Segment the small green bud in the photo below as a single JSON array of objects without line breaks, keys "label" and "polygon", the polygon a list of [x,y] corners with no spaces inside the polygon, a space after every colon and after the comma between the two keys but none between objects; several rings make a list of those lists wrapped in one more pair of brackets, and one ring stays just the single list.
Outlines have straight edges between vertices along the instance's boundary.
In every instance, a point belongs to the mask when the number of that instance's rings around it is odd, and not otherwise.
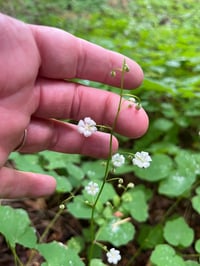
[{"label": "small green bud", "polygon": [[110,73],[111,76],[114,77],[116,76],[116,71],[112,70]]},{"label": "small green bud", "polygon": [[108,250],[107,246],[103,246],[103,250],[107,252]]},{"label": "small green bud", "polygon": [[129,72],[130,70],[129,66],[125,63],[123,67],[123,69],[125,72]]},{"label": "small green bud", "polygon": [[135,107],[136,109],[137,110],[141,109],[141,104],[139,103],[137,103]]},{"label": "small green bud", "polygon": [[132,160],[134,155],[133,154],[129,154],[128,157],[128,159]]}]

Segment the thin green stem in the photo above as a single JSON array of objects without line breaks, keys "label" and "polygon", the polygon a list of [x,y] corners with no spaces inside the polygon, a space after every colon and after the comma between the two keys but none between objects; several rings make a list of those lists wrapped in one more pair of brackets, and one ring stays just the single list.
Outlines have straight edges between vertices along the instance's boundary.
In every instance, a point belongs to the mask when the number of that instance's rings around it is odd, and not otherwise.
[{"label": "thin green stem", "polygon": [[63,209],[59,209],[59,210],[51,221],[46,228],[39,240],[40,243],[44,240],[49,231],[57,220],[63,211]]},{"label": "thin green stem", "polygon": [[118,105],[117,110],[113,124],[113,125],[111,128],[109,146],[109,154],[108,158],[106,162],[106,166],[105,171],[103,182],[101,186],[98,194],[92,208],[91,218],[90,227],[90,233],[91,245],[89,253],[89,261],[92,259],[93,255],[94,246],[95,242],[95,227],[94,218],[96,206],[99,199],[106,183],[109,173],[110,164],[112,155],[112,145],[113,137],[116,126],[120,111],[121,107],[122,100],[123,96],[124,84],[124,78],[127,66],[125,61],[124,59],[123,65],[121,71],[121,75],[119,101]]},{"label": "thin green stem", "polygon": [[138,103],[141,104],[141,101],[139,97],[138,96],[126,93],[122,95],[124,96],[123,97],[135,98],[133,99],[137,100]]},{"label": "thin green stem", "polygon": [[[48,233],[49,231],[57,220],[61,214],[64,210],[65,209],[60,208],[59,210],[51,221],[48,225],[43,233],[39,239],[39,243],[43,242],[43,241]],[[26,266],[29,266],[33,260],[35,255],[35,253],[33,249],[32,251],[29,258],[28,263],[27,261]]]},{"label": "thin green stem", "polygon": [[12,251],[15,262],[15,265],[23,266],[23,264],[17,254],[15,248],[11,247],[11,251]]}]

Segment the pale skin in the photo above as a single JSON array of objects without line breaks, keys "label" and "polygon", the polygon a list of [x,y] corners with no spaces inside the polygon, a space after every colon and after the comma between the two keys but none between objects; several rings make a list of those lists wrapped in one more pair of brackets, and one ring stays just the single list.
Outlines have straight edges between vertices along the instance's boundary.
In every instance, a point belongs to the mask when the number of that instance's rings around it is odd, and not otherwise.
[{"label": "pale skin", "polygon": [[[112,126],[116,113],[119,100],[119,96],[116,94],[71,82],[68,80],[75,78],[91,80],[114,86],[120,87],[121,74],[119,70],[114,78],[110,74],[111,70],[122,67],[124,57],[130,69],[125,75],[124,89],[132,89],[138,87],[143,79],[143,73],[139,65],[134,61],[119,54],[78,38],[64,31],[53,28],[26,24],[10,17],[0,14],[0,198],[37,197],[52,194],[55,190],[56,184],[53,177],[46,175],[18,171],[4,166],[10,154],[20,143],[25,129],[27,129],[27,138],[24,146],[19,152],[26,153],[34,153],[44,150],[49,150],[58,152],[83,154],[97,158],[106,158],[109,153],[110,134],[96,131],[91,137],[86,138],[77,131],[76,125],[60,121],[66,119],[72,119],[78,121],[88,116],[95,120],[97,124]],[[137,138],[143,135],[148,127],[148,117],[143,109],[137,110],[132,106],[130,109],[128,101],[123,101],[116,127],[116,132],[131,138]],[[113,154],[118,150],[118,141],[114,136],[112,146]]]}]

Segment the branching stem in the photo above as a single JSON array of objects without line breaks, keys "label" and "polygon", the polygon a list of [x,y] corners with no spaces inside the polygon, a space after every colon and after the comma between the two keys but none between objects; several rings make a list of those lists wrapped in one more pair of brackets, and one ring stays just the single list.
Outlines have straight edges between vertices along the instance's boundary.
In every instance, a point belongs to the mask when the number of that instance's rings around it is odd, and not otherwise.
[{"label": "branching stem", "polygon": [[124,81],[125,73],[128,71],[125,59],[124,59],[121,71],[121,75],[119,101],[117,110],[113,124],[111,128],[110,134],[109,149],[109,154],[108,158],[106,162],[106,166],[104,176],[103,182],[101,186],[98,194],[92,208],[91,218],[90,225],[90,237],[91,245],[89,253],[89,260],[90,262],[93,256],[93,252],[95,243],[95,222],[94,224],[95,218],[94,220],[96,206],[101,195],[108,178],[109,174],[110,164],[112,156],[112,144],[114,132],[116,128],[117,122],[119,115],[121,107],[123,96],[124,85]]}]

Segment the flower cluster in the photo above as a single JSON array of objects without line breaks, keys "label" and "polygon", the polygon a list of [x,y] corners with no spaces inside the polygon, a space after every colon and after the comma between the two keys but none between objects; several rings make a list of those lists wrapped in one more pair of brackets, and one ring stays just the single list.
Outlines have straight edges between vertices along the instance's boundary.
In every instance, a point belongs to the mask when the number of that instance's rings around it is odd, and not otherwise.
[{"label": "flower cluster", "polygon": [[[107,174],[104,175],[104,182],[100,189],[98,184],[92,181],[91,181],[85,186],[85,190],[88,195],[94,196],[98,194],[97,199],[92,206],[93,210],[91,217],[91,228],[92,242],[93,244],[95,239],[94,224],[94,212],[98,199],[98,197],[103,190],[103,186],[107,180]],[[79,133],[85,137],[89,137],[97,131],[97,127],[96,122],[89,117],[85,117],[78,122],[77,127]],[[150,166],[152,159],[148,152],[142,151],[141,152],[137,152],[131,156],[132,164],[140,168],[147,168]],[[112,248],[109,250],[105,247],[102,246],[105,252],[106,249],[106,255],[108,263],[116,265],[122,258],[119,250]],[[106,171],[109,170],[110,162],[114,168],[122,167],[125,163],[125,156],[119,153],[117,153],[112,156],[111,160],[107,159]],[[130,108],[135,107],[136,110],[138,110],[142,107],[139,99],[136,95],[132,97],[129,97],[128,102],[129,100],[128,107]],[[123,219],[119,219],[117,222],[113,223],[111,229],[114,233],[118,231],[120,224],[124,223],[129,221],[130,217],[128,217]],[[118,69],[111,71],[111,76],[114,77],[116,76],[116,70],[122,71],[122,76],[124,72],[129,72],[129,68],[125,61],[124,61],[122,69]],[[123,187],[123,179],[119,179],[118,187]],[[115,212],[115,216],[119,218],[123,216],[123,213]],[[134,187],[134,183],[129,183],[125,189]],[[116,113],[116,121],[117,119],[117,115],[120,113]],[[115,127],[113,126],[112,130],[114,130]],[[121,88],[123,91],[123,84]],[[120,103],[118,108],[120,110]],[[123,80],[123,75],[122,78]],[[121,98],[121,93],[120,96]]]},{"label": "flower cluster", "polygon": [[[81,135],[82,133],[85,137],[89,137],[90,136],[97,131],[96,122],[89,117],[85,117],[84,119],[79,121],[77,127],[78,125],[78,130]],[[150,163],[152,160],[148,152],[142,151],[140,152],[136,152],[133,159],[132,160],[133,165],[135,165],[141,168],[146,168],[150,166]],[[114,167],[121,167],[125,162],[125,158],[124,156],[119,154],[120,153],[117,153],[112,156],[112,163]],[[132,98],[131,98],[132,101],[136,99]]]},{"label": "flower cluster", "polygon": [[[150,163],[152,160],[148,152],[140,151],[142,152],[136,152],[133,159],[132,158],[132,163],[140,168],[148,168],[150,165]],[[120,153],[117,153],[112,156],[112,163],[114,167],[121,167],[125,162],[125,158],[124,156],[119,154]]]}]

